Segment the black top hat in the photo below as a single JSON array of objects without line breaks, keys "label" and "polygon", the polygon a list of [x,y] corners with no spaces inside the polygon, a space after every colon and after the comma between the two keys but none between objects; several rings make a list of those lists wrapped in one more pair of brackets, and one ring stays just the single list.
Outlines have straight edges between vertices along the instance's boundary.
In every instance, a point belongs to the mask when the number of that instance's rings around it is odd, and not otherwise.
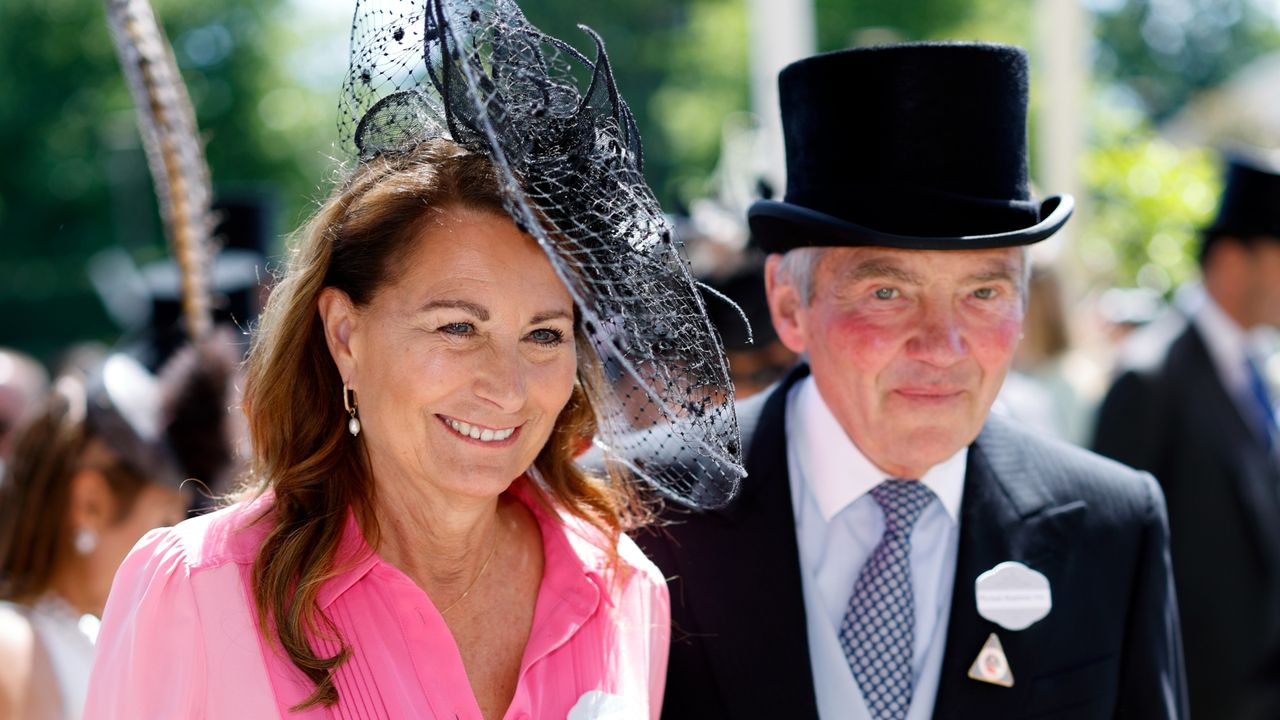
[{"label": "black top hat", "polygon": [[806,246],[863,245],[935,250],[970,249],[1024,245],[1046,239],[1060,228],[1072,213],[1073,199],[1067,194],[1034,201],[1028,187],[1026,132],[1028,69],[1026,52],[1016,47],[979,43],[921,43],[852,49],[815,56],[793,63],[780,73],[779,84],[787,160],[787,193],[783,201],[760,200],[748,212],[752,233],[766,253]]},{"label": "black top hat", "polygon": [[1246,240],[1258,237],[1280,238],[1280,168],[1257,155],[1234,154],[1228,156],[1224,188],[1217,216],[1211,225],[1204,230],[1205,244],[1220,236],[1231,236]]}]

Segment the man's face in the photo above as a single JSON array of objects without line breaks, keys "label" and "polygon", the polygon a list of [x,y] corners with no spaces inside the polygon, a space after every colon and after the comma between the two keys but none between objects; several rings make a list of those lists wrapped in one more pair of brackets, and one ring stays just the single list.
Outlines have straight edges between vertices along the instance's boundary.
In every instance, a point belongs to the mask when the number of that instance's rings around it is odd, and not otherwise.
[{"label": "man's face", "polygon": [[770,309],[780,337],[792,351],[806,353],[820,393],[849,437],[870,460],[893,477],[916,478],[976,439],[1009,367],[1020,335],[1024,306],[1022,294],[1023,258],[1020,248],[961,251],[916,251],[869,247],[827,249],[814,273],[812,299],[808,301],[776,272],[782,256],[770,256],[767,271]]},{"label": "man's face", "polygon": [[1249,284],[1256,323],[1267,325],[1274,328],[1280,328],[1280,238],[1269,237],[1256,240],[1252,245],[1249,259],[1250,275]]}]

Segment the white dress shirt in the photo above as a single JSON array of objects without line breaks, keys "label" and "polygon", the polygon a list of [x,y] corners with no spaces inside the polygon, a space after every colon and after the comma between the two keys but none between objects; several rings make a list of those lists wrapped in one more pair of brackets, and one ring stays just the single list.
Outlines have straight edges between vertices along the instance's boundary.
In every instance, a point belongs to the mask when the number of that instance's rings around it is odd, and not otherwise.
[{"label": "white dress shirt", "polygon": [[[863,698],[837,636],[859,573],[881,538],[884,528],[883,511],[868,491],[890,477],[869,461],[846,435],[809,377],[795,384],[788,395],[785,420],[790,481],[800,559],[811,663],[819,715],[829,719],[871,720]],[[958,548],[959,516],[967,458],[966,447],[919,478],[938,498],[925,509],[913,529],[910,559],[915,608],[915,631],[912,661],[913,695],[907,720],[926,720],[932,716],[944,652]]]}]

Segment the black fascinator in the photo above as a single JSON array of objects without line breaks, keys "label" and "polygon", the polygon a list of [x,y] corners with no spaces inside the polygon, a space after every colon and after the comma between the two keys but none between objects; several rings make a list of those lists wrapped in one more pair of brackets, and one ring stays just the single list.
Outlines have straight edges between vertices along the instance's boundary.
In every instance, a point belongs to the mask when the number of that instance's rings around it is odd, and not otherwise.
[{"label": "black fascinator", "polygon": [[643,174],[641,147],[632,114],[618,93],[600,37],[583,27],[594,46],[594,59],[533,27],[511,0],[358,0],[352,30],[350,68],[344,84],[339,126],[343,146],[360,160],[407,150],[430,138],[448,138],[493,160],[509,213],[518,226],[537,240],[576,302],[585,343],[599,360],[604,387],[596,391],[597,445],[607,460],[622,464],[667,497],[694,507],[718,507],[730,500],[742,476],[739,435],[725,357],[693,279]]}]

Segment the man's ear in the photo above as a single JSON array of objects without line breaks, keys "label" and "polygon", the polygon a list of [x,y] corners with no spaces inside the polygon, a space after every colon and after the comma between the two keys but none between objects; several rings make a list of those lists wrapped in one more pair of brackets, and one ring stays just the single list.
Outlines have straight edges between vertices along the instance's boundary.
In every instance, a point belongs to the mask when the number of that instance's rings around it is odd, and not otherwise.
[{"label": "man's ear", "polygon": [[353,349],[352,337],[358,322],[358,314],[354,305],[346,293],[334,287],[327,287],[322,290],[318,299],[318,308],[325,334],[326,343],[344,383],[355,385],[354,380],[358,363],[357,353]]},{"label": "man's ear", "polygon": [[771,254],[766,258],[765,271],[766,294],[773,326],[781,342],[794,353],[799,354],[805,352],[806,346],[804,327],[808,299],[802,298],[797,288],[785,278],[781,277],[780,269],[782,258],[781,254]]}]

